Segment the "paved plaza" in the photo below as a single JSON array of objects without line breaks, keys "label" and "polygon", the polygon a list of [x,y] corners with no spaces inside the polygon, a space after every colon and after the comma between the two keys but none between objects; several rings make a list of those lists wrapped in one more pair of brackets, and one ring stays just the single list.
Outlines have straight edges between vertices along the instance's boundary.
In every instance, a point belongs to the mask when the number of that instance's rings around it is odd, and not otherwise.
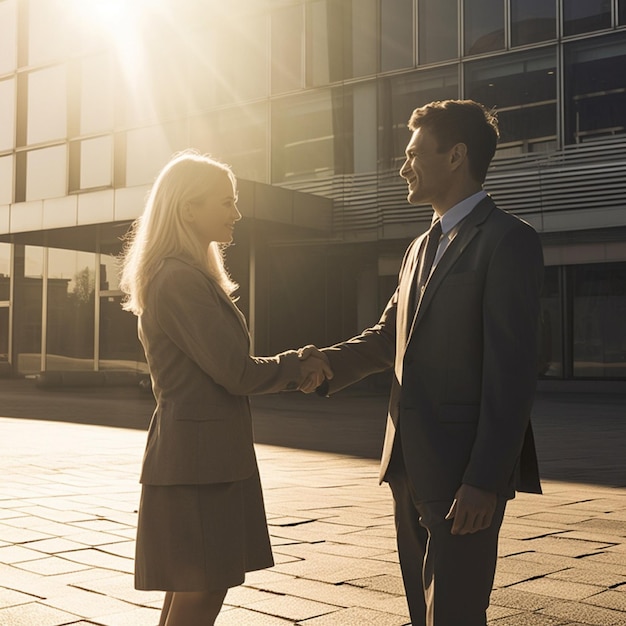
[{"label": "paved plaza", "polygon": [[[156,626],[163,593],[134,591],[132,578],[135,529],[139,491],[138,476],[152,400],[135,389],[42,391],[28,381],[0,381],[0,626],[59,626],[63,625]],[[387,486],[377,486],[377,458],[384,426],[385,396],[352,393],[328,399],[290,394],[255,399],[257,448],[276,563],[274,568],[249,575],[244,585],[229,592],[217,626],[274,626],[296,624],[311,626],[400,626],[409,624],[395,548],[391,497]],[[626,626],[626,405],[624,396],[540,395],[535,406],[536,437],[544,478],[544,496],[521,495],[509,505],[501,535],[499,563],[489,616],[489,626]]]}]

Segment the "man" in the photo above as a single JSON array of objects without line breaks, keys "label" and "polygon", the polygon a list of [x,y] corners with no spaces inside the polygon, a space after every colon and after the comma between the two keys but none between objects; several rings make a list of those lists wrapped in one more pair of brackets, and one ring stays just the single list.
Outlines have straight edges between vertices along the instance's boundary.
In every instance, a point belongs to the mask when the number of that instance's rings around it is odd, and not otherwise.
[{"label": "man", "polygon": [[[543,265],[539,236],[528,224],[499,209],[481,187],[498,140],[497,119],[481,105],[472,101],[438,101],[414,110],[409,125],[412,134],[400,174],[408,184],[408,201],[413,204],[431,204],[434,210],[432,230],[414,240],[407,250],[399,276],[399,283],[378,324],[354,338],[323,350],[335,374],[320,392],[333,393],[373,372],[395,367],[379,480],[388,482],[393,493],[399,558],[413,626],[484,626],[496,566],[498,537],[507,499],[514,497],[515,489],[540,493],[535,451],[529,420],[537,374],[537,332]],[[311,347],[302,350],[303,359],[315,349]]]}]

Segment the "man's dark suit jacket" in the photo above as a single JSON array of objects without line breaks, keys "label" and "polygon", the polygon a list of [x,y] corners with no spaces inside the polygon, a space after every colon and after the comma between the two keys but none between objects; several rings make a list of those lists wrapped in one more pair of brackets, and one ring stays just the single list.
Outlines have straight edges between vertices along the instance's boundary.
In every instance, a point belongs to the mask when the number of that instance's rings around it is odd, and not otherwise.
[{"label": "man's dark suit jacket", "polygon": [[537,332],[543,271],[542,249],[537,233],[527,223],[497,208],[488,196],[462,221],[458,233],[433,271],[414,313],[407,309],[424,235],[416,239],[408,249],[401,268],[398,287],[384,311],[378,324],[352,339],[325,349],[335,375],[328,385],[330,394],[374,372],[394,367],[394,371],[380,475],[381,481],[385,479],[395,438],[399,431],[406,470],[419,501],[451,501],[462,482],[511,498],[515,490],[541,492],[530,419],[537,374]]}]

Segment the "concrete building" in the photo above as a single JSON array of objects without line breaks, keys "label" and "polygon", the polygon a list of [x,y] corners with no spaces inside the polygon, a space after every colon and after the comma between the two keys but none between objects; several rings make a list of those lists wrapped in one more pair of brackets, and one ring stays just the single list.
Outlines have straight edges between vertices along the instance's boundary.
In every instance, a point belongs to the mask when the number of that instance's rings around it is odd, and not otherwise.
[{"label": "concrete building", "polygon": [[250,320],[257,355],[311,342],[323,345],[348,337],[375,321],[395,286],[402,254],[412,238],[427,229],[431,208],[407,205],[405,184],[397,175],[410,134],[405,125],[413,109],[434,99],[472,98],[498,110],[502,139],[486,185],[500,206],[528,220],[541,234],[547,267],[543,302],[546,381],[624,385],[626,373],[626,0],[107,0],[0,0],[0,359],[7,375],[106,372],[109,380],[146,369],[132,316],[121,311],[115,259],[128,226],[140,212],[151,181],[173,152],[190,147],[230,162],[240,180],[240,207],[244,216],[228,254],[229,269],[240,285],[240,305]]}]

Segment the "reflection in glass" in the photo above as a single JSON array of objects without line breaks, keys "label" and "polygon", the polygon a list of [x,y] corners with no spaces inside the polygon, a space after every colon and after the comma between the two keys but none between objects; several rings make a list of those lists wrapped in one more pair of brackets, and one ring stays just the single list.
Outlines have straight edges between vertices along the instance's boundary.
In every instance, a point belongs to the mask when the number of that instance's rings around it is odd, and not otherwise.
[{"label": "reflection in glass", "polygon": [[381,71],[386,71],[413,67],[414,63],[413,56],[413,0],[385,0],[380,2],[381,22]]},{"label": "reflection in glass", "polygon": [[40,373],[41,369],[42,313],[42,292],[44,264],[44,248],[29,246],[15,246],[15,281],[14,304],[15,310],[20,312],[14,319],[14,326],[15,350],[18,372],[23,375]]},{"label": "reflection in glass", "polygon": [[336,173],[335,152],[335,137],[340,134],[335,124],[335,120],[340,117],[333,109],[330,89],[302,94],[272,102],[272,182],[284,182],[308,178],[326,178]]},{"label": "reflection in glass", "polygon": [[404,152],[411,135],[407,125],[413,110],[434,100],[457,99],[459,95],[458,74],[456,65],[425,71],[417,71],[388,79],[381,83],[381,95],[379,109],[380,120],[379,153],[379,165],[384,170],[399,168],[404,160]]},{"label": "reflection in glass", "polygon": [[[10,274],[11,262],[12,244],[4,243],[0,243],[0,277],[5,278],[9,278]],[[4,283],[0,291],[0,301],[9,301],[9,292],[8,283]]]},{"label": "reflection in glass", "polygon": [[606,0],[563,0],[563,34],[567,36],[611,27],[611,3]]},{"label": "reflection in glass", "polygon": [[481,102],[488,108],[496,107],[499,123],[501,148],[516,146],[518,151],[527,152],[542,148],[556,140],[557,117],[556,96],[556,50],[552,48],[548,51],[535,51],[509,55],[505,58],[479,61],[466,65],[466,94],[468,98]]},{"label": "reflection in glass", "polygon": [[271,14],[271,85],[273,94],[297,89],[303,86],[302,68],[303,64],[303,48],[302,44],[304,33],[303,6],[295,6],[278,9]]},{"label": "reflection in glass", "polygon": [[623,37],[603,38],[603,44],[595,40],[572,43],[565,46],[564,63],[565,87],[565,143],[577,143],[605,136],[623,134],[626,130],[626,85],[623,78],[626,61],[626,42]]},{"label": "reflection in glass", "polygon": [[317,86],[324,85],[343,78],[343,47],[345,43],[344,30],[344,7],[341,3],[328,0],[313,0],[306,5],[306,78],[307,84]]},{"label": "reflection in glass", "polygon": [[452,59],[458,57],[458,5],[457,0],[419,0],[418,19],[419,65]]},{"label": "reflection in glass", "polygon": [[0,119],[2,122],[0,125],[0,151],[9,150],[14,149],[15,137],[15,79],[9,79],[0,81]]},{"label": "reflection in glass", "polygon": [[471,55],[504,49],[504,0],[464,0],[464,20],[465,54]]},{"label": "reflection in glass", "polygon": [[541,298],[541,307],[539,337],[539,376],[562,378],[563,374],[562,325],[561,302],[560,273],[558,266],[545,267],[543,290]]},{"label": "reflection in glass", "polygon": [[33,72],[28,75],[28,105],[27,144],[31,144],[58,139],[64,139],[67,135],[67,101],[66,70],[64,66],[56,66]]},{"label": "reflection in glass", "polygon": [[27,152],[26,191],[26,201],[65,196],[67,189],[67,149],[64,145]]},{"label": "reflection in glass", "polygon": [[123,310],[121,305],[122,299],[122,294],[109,294],[100,296],[100,319],[99,342],[100,349],[99,370],[106,370],[129,371],[144,373],[148,372],[143,349],[138,339],[137,330],[137,318],[131,313]]},{"label": "reflection in glass", "polygon": [[95,254],[50,248],[48,252],[47,327],[46,370],[94,370],[95,266]]},{"label": "reflection in glass", "polygon": [[626,326],[623,321],[626,317],[626,262],[574,266],[573,271],[573,345],[574,375],[578,377],[609,378],[626,378]]},{"label": "reflection in glass", "polygon": [[556,0],[511,0],[511,31],[512,45],[516,46],[549,40],[556,37]]}]

